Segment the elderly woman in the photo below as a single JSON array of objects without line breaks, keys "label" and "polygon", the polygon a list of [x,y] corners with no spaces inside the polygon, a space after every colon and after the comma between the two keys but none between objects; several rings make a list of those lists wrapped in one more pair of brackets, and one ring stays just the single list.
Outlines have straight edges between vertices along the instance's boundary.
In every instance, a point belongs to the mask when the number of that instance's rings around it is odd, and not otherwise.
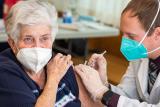
[{"label": "elderly woman", "polygon": [[28,1],[22,1],[13,6],[6,19],[6,30],[8,34],[8,42],[11,48],[4,51],[0,53],[0,107],[54,107],[52,106],[59,107],[80,107],[81,105],[79,98],[79,94],[78,87],[75,76],[73,70],[71,66],[72,65],[71,56],[69,55],[66,56],[61,54],[60,53],[56,55],[52,54],[52,47],[57,31],[57,14],[55,8],[51,4],[44,2],[36,0],[30,0]]}]

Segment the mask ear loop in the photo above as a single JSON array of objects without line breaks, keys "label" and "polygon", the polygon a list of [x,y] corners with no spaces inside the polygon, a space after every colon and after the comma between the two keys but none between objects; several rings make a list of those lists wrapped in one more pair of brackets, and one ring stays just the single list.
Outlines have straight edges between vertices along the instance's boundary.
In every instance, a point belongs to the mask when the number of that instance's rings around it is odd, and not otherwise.
[{"label": "mask ear loop", "polygon": [[158,9],[156,14],[148,30],[143,38],[139,43],[138,46],[140,46],[148,34],[150,30],[155,22],[156,18],[157,19],[160,9],[160,0],[158,0],[158,5],[159,3],[158,8]]},{"label": "mask ear loop", "polygon": [[154,52],[160,49],[160,47],[158,48],[157,48],[151,51],[146,53],[147,54],[153,53]]}]

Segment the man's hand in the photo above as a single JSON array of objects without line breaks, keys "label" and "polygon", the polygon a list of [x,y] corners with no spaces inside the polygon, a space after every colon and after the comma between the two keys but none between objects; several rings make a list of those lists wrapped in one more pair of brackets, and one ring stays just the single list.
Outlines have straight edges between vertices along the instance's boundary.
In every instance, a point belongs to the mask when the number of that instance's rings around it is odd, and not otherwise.
[{"label": "man's hand", "polygon": [[98,72],[94,69],[89,66],[80,64],[81,65],[75,66],[75,70],[79,75],[81,78],[83,82],[83,83],[90,94],[92,95],[93,99],[101,99],[103,95],[104,92],[108,91],[108,88],[105,86],[104,85],[101,80]]},{"label": "man's hand", "polygon": [[103,55],[104,54],[93,54],[89,60],[88,65],[98,71],[98,72],[103,83],[103,84],[107,85],[108,83],[108,82],[107,78],[108,80],[107,75],[107,62]]}]

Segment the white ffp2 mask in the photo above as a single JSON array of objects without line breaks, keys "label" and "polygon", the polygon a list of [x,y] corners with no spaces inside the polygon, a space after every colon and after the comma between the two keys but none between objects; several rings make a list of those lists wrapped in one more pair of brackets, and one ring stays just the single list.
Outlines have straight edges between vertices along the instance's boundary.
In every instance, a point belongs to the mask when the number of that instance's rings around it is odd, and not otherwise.
[{"label": "white ffp2 mask", "polygon": [[22,65],[28,69],[34,71],[32,72],[38,73],[48,62],[50,60],[52,56],[52,50],[48,48],[24,48],[20,49],[16,56],[18,60]]}]

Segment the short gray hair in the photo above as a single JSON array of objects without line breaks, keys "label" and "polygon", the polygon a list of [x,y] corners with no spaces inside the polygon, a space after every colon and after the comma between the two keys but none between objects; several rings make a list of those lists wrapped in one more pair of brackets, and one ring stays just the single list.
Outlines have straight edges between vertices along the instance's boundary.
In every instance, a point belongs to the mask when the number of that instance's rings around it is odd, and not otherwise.
[{"label": "short gray hair", "polygon": [[25,1],[20,1],[13,6],[8,14],[6,18],[6,24],[5,22],[6,31],[8,35],[9,36],[16,42],[17,42],[20,35],[20,25],[32,25],[45,24],[49,25],[52,29],[52,40],[54,41],[56,34],[58,31],[57,14],[57,12],[54,6],[51,4],[47,2],[39,0],[29,0]]}]

